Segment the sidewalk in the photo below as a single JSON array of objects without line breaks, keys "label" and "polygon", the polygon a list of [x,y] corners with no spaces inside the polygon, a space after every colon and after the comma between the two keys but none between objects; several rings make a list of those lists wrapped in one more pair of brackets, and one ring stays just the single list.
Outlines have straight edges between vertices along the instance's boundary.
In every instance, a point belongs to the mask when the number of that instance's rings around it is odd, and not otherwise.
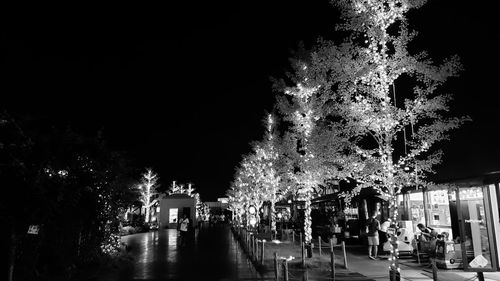
[{"label": "sidewalk", "polygon": [[[348,265],[349,270],[357,272],[371,279],[378,280],[389,280],[389,261],[386,259],[372,260],[367,257],[367,247],[359,245],[346,245]],[[400,259],[401,276],[401,280],[405,280],[432,281],[432,269],[426,264],[419,265],[414,259]],[[468,281],[476,279],[476,272],[465,272],[461,270],[450,270],[438,269],[438,280],[443,281]],[[486,281],[500,281],[500,272],[485,272],[484,275]]]}]

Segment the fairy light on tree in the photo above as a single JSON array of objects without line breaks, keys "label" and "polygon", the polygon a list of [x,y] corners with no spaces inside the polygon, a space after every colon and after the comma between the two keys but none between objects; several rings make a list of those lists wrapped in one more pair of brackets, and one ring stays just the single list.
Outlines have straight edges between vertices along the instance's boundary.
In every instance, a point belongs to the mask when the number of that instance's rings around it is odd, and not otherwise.
[{"label": "fairy light on tree", "polygon": [[311,152],[309,141],[310,137],[315,125],[315,121],[319,119],[315,114],[312,98],[317,91],[319,87],[313,87],[305,86],[300,82],[296,87],[286,90],[284,93],[293,97],[298,106],[290,117],[294,125],[293,130],[301,144],[300,150],[302,151],[299,158],[299,165],[300,171],[296,172],[291,175],[297,184],[299,198],[305,201],[304,224],[304,242],[308,244],[311,243],[312,237],[311,201],[315,189],[321,181],[319,171],[311,168],[315,156]]},{"label": "fairy light on tree", "polygon": [[176,181],[172,181],[172,185],[169,188],[168,193],[169,195],[176,194],[182,194],[186,193],[186,190],[182,184],[177,184],[177,182]]},{"label": "fairy light on tree", "polygon": [[234,219],[238,224],[238,225],[242,225],[244,223],[243,218],[243,217],[245,213],[245,199],[243,195],[243,193],[238,184],[233,182],[230,188],[226,194],[228,198],[228,202],[229,208],[233,213]]},{"label": "fairy light on tree", "polygon": [[[345,22],[338,26],[340,30],[349,32],[349,35],[341,45],[325,41],[313,52],[311,65],[314,81],[321,81],[326,93],[323,100],[331,106],[331,111],[336,116],[342,118],[345,128],[352,136],[354,148],[360,158],[354,173],[357,183],[356,188],[345,199],[350,199],[363,188],[374,188],[389,201],[392,222],[397,223],[397,196],[405,186],[427,185],[427,176],[433,172],[433,167],[440,162],[441,152],[428,151],[438,142],[448,138],[448,132],[460,126],[468,118],[448,118],[444,115],[449,109],[450,95],[439,94],[438,90],[449,77],[456,76],[461,68],[457,57],[453,57],[437,65],[424,53],[413,55],[408,52],[408,45],[417,34],[410,32],[405,14],[412,8],[419,8],[426,1],[386,0],[342,0],[333,2],[341,11]],[[401,99],[397,99],[395,84],[402,75],[413,80],[415,86],[412,90],[404,91]],[[401,153],[396,148],[398,133],[405,136],[405,152]],[[397,248],[392,251],[391,268],[398,271],[397,258]],[[406,139],[406,128],[411,128],[411,135]]]},{"label": "fairy light on tree", "polygon": [[282,199],[285,194],[287,194],[287,190],[284,185],[280,184],[281,179],[276,167],[279,154],[275,144],[274,127],[274,121],[273,117],[270,113],[267,118],[266,127],[266,133],[265,140],[255,145],[254,149],[257,160],[257,164],[256,166],[258,175],[257,179],[259,187],[260,185],[265,198],[270,204],[270,226],[272,233],[276,233],[276,214],[275,205],[278,200]]},{"label": "fairy light on tree", "polygon": [[195,188],[194,190],[193,185],[192,183],[188,183],[188,187],[185,189],[185,193],[190,196],[192,196],[195,192]]},{"label": "fairy light on tree", "polygon": [[151,207],[153,207],[157,200],[153,198],[157,194],[156,189],[159,185],[157,184],[158,178],[157,174],[152,171],[149,167],[142,176],[140,186],[140,200],[142,203],[145,210],[145,222],[149,224],[150,218]]}]

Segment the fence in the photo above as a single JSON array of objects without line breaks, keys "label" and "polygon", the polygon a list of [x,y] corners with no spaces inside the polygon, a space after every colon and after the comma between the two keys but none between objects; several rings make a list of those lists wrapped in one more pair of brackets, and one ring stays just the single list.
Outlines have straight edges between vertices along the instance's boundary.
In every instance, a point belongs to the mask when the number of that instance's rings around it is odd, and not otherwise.
[{"label": "fence", "polygon": [[306,258],[305,250],[306,246],[303,240],[302,233],[291,230],[287,230],[280,233],[281,241],[287,241],[295,247],[301,247],[302,257],[301,255],[302,268],[298,269],[294,268],[289,268],[289,261],[293,260],[300,257],[282,257],[276,252],[273,253],[273,257],[265,257],[265,245],[268,241],[265,239],[259,239],[256,233],[248,231],[247,229],[239,227],[232,228],[234,234],[251,261],[256,265],[263,265],[267,258],[273,259],[273,269],[276,280],[303,280],[307,280],[311,274],[315,275],[313,280],[335,280],[336,271],[335,266],[336,256],[334,252],[334,248],[340,248],[343,262],[343,268],[348,268],[345,246],[344,242],[337,245],[333,239],[326,241],[319,237],[311,243],[310,249],[311,253],[316,250],[318,257],[329,255],[329,264],[328,268],[324,270],[320,266],[320,271],[317,270],[313,273],[308,271],[305,264]]}]

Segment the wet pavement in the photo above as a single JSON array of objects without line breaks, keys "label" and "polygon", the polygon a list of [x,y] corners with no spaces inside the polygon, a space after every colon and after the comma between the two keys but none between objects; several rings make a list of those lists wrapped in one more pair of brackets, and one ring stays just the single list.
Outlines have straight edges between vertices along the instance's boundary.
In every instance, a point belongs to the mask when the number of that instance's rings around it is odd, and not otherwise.
[{"label": "wet pavement", "polygon": [[194,231],[189,239],[188,245],[181,247],[177,229],[167,229],[146,233],[136,234],[122,237],[122,241],[130,247],[130,254],[135,258],[129,267],[124,268],[105,279],[112,280],[271,280],[261,277],[247,258],[235,239],[228,226],[217,226]]}]

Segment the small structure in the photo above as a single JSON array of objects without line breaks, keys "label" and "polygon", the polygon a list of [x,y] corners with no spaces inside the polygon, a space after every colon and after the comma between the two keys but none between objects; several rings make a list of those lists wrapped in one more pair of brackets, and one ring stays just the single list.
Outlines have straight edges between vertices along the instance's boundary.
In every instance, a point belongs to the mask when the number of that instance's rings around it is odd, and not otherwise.
[{"label": "small structure", "polygon": [[197,222],[196,217],[196,199],[186,194],[173,194],[164,197],[160,200],[160,204],[159,225],[160,228],[176,228],[179,220],[185,213],[190,220],[193,227],[196,227]]}]

